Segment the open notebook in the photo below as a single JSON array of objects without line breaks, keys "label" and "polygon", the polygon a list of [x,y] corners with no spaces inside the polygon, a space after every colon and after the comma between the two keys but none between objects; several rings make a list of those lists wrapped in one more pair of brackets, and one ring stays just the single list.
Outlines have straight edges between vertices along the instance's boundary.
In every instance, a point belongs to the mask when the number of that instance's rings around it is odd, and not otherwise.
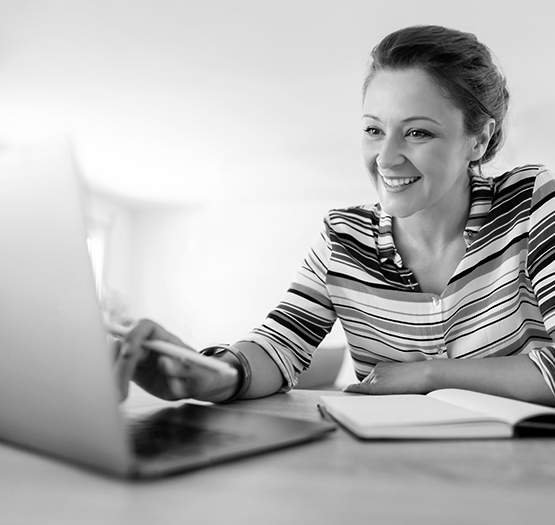
[{"label": "open notebook", "polygon": [[326,434],[334,426],[324,423],[245,413],[220,407],[186,403],[179,407],[169,406],[144,421],[125,422],[120,411],[107,338],[97,300],[94,279],[86,242],[84,219],[80,202],[80,185],[68,141],[56,139],[35,147],[29,147],[0,156],[0,244],[1,248],[0,295],[0,439],[27,448],[116,475],[128,477],[148,477],[201,467],[314,439]]},{"label": "open notebook", "polygon": [[482,393],[458,389],[439,389],[425,395],[415,394],[372,395],[348,395],[340,397],[321,396],[319,408],[343,425],[358,437],[364,439],[440,439],[507,438],[515,436],[555,436],[555,408]]}]

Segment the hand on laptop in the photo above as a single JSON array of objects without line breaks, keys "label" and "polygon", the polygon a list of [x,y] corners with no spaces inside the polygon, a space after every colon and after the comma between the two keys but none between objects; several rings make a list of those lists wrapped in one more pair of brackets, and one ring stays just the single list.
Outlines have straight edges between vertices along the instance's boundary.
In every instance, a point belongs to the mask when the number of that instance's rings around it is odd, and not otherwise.
[{"label": "hand on laptop", "polygon": [[239,378],[237,374],[220,374],[189,361],[185,362],[176,358],[161,355],[144,347],[144,343],[151,340],[162,341],[186,348],[188,347],[179,338],[167,331],[161,325],[149,320],[141,320],[125,337],[122,341],[116,344],[115,370],[117,383],[120,392],[121,400],[127,398],[129,383],[132,380],[148,392],[158,397],[169,400],[173,400],[189,398],[216,402],[225,400],[231,396],[237,388]]}]

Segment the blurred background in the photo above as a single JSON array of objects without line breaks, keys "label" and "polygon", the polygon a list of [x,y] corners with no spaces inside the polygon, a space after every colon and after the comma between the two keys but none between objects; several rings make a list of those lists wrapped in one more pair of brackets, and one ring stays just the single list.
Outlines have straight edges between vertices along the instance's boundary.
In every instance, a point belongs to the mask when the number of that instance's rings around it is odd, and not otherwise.
[{"label": "blurred background", "polygon": [[[322,224],[322,217],[329,208],[375,201],[363,167],[360,151],[361,86],[370,49],[389,32],[412,24],[441,24],[474,33],[494,51],[507,76],[512,95],[509,136],[504,152],[489,168],[495,172],[533,161],[555,166],[555,62],[553,58],[552,7],[548,0],[515,3],[502,0],[453,2],[433,0],[387,2],[363,0],[0,0],[0,152],[16,144],[63,132],[71,138],[87,188],[86,204],[90,248],[103,302],[119,320],[150,316],[196,346],[233,341],[252,329],[281,298]],[[334,331],[333,342],[341,341],[341,334]]]}]

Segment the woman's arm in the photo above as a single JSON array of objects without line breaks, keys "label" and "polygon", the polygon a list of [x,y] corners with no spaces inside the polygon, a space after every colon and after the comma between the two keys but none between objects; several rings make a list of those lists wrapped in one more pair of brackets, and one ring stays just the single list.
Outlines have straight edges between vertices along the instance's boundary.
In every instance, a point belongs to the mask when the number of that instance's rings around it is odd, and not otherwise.
[{"label": "woman's arm", "polygon": [[[158,373],[166,374],[171,378],[170,385],[172,392],[172,397],[179,399],[191,397],[198,399],[217,403],[226,402],[239,396],[240,399],[248,399],[264,397],[278,392],[284,384],[284,378],[278,367],[266,352],[254,342],[241,342],[233,345],[231,349],[218,354],[216,358],[229,364],[240,372],[235,377],[227,376],[218,380],[213,379],[191,365],[184,366],[175,360],[166,358],[162,367],[159,367]],[[249,361],[244,365],[251,370],[247,373],[241,360]],[[238,353],[242,353],[242,359],[237,358]]]},{"label": "woman's arm", "polygon": [[[169,400],[189,398],[217,402],[225,402],[243,387],[239,382],[243,374],[241,373],[220,378],[200,367],[183,363],[171,357],[163,357],[143,347],[143,343],[151,338],[179,345],[183,344],[178,338],[153,321],[141,320],[127,335],[116,356],[115,367],[117,381],[122,399],[127,396],[128,383],[132,379],[143,388],[154,395]],[[277,392],[284,385],[284,378],[278,367],[266,352],[255,343],[240,342],[232,346],[234,350],[241,352],[251,368],[249,388],[240,397],[245,398],[263,397]],[[218,358],[236,368],[240,368],[241,364],[232,352],[225,352]]]},{"label": "woman's arm", "polygon": [[547,405],[555,406],[555,397],[544,380],[538,368],[526,354],[517,356],[456,360],[452,359],[432,360],[407,363],[379,363],[369,375],[360,383],[349,385],[344,391],[371,394],[384,394],[415,393],[424,394],[437,389],[446,388],[457,388],[475,391]]},{"label": "woman's arm", "polygon": [[255,343],[249,342],[240,342],[233,345],[233,348],[241,352],[248,361],[252,372],[251,381],[248,389],[240,398],[249,399],[264,397],[278,392],[282,387],[284,383],[284,378],[277,365],[263,349]]}]

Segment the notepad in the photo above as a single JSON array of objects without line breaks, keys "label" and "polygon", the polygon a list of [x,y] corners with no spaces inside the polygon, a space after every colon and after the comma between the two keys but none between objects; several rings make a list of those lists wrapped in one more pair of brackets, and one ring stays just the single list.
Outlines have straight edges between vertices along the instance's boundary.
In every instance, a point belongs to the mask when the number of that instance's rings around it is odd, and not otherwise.
[{"label": "notepad", "polygon": [[320,397],[320,408],[358,437],[364,439],[460,439],[483,438],[510,438],[521,432],[555,433],[555,409],[549,407],[486,394],[457,389],[443,389],[434,391],[426,395],[411,394],[395,395],[358,395],[324,396]]}]

